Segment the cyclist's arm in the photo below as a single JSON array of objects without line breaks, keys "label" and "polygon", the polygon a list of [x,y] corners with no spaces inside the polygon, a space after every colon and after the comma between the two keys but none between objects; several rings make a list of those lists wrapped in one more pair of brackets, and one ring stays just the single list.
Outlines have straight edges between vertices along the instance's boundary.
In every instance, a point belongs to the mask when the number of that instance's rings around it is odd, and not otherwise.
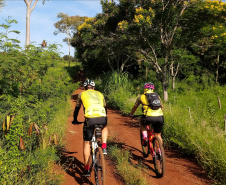
[{"label": "cyclist's arm", "polygon": [[134,106],[131,111],[130,116],[132,116],[141,103],[141,97],[138,97],[136,101]]},{"label": "cyclist's arm", "polygon": [[82,102],[81,97],[81,92],[78,96],[76,103],[76,104],[73,116],[74,117],[74,121],[72,122],[78,122],[77,119],[79,111],[81,107]]},{"label": "cyclist's arm", "polygon": [[106,114],[107,116],[107,107],[105,105],[104,109],[105,107]]},{"label": "cyclist's arm", "polygon": [[[106,113],[107,116],[107,111],[106,102],[104,96],[103,97],[103,105],[105,109]],[[103,95],[103,94],[102,93],[102,95]]]},{"label": "cyclist's arm", "polygon": [[73,116],[74,117],[74,121],[72,122],[78,122],[77,119],[80,108],[81,107],[77,107],[76,105]]},{"label": "cyclist's arm", "polygon": [[134,115],[134,113],[138,107],[139,105],[138,106],[136,105],[135,104],[131,111],[130,116]]}]

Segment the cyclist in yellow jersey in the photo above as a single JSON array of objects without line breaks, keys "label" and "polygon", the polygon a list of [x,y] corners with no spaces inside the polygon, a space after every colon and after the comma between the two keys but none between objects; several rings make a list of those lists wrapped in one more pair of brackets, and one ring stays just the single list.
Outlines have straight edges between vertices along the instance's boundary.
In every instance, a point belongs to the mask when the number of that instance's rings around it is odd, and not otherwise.
[{"label": "cyclist in yellow jersey", "polygon": [[162,143],[161,133],[164,123],[163,111],[163,107],[161,103],[161,107],[156,110],[153,110],[149,105],[149,103],[146,94],[149,93],[154,93],[154,84],[149,82],[150,83],[145,83],[144,88],[144,94],[143,94],[137,98],[137,99],[134,106],[131,111],[130,116],[133,116],[134,113],[141,103],[142,105],[142,111],[144,115],[144,118],[141,118],[140,124],[140,128],[143,138],[143,143],[141,144],[146,145],[147,143],[147,129],[146,125],[152,124],[151,125],[154,130],[155,136],[159,137]]},{"label": "cyclist in yellow jersey", "polygon": [[90,142],[94,133],[94,125],[102,125],[104,126],[102,130],[102,149],[104,154],[107,154],[106,144],[107,142],[108,130],[106,126],[107,124],[107,114],[106,103],[103,94],[98,91],[94,90],[95,86],[95,85],[94,81],[90,80],[86,80],[84,83],[85,91],[79,94],[77,100],[74,112],[74,119],[73,124],[79,124],[78,120],[77,122],[77,118],[81,105],[83,105],[84,109],[84,116],[85,118],[83,130],[84,145],[84,149],[83,153],[84,157],[85,169],[83,176],[87,176],[86,177],[90,176],[90,167],[88,163],[88,161],[90,154]]}]

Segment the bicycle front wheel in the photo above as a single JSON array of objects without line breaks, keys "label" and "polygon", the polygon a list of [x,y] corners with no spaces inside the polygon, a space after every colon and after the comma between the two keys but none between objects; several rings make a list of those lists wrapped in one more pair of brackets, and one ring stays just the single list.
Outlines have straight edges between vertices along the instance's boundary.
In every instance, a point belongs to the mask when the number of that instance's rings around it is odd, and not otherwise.
[{"label": "bicycle front wheel", "polygon": [[95,175],[95,179],[96,185],[106,185],[106,172],[105,161],[102,149],[100,148],[102,147],[98,147],[96,150],[95,155],[94,171]]},{"label": "bicycle front wheel", "polygon": [[153,144],[154,153],[153,160],[157,176],[159,177],[163,177],[165,173],[165,155],[163,146],[159,138],[155,137],[152,142]]}]

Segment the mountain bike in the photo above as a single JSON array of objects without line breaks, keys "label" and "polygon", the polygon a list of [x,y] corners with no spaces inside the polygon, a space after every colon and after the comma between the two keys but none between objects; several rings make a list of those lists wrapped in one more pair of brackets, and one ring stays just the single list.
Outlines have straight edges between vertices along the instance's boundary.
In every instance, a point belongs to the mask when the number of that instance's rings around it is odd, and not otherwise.
[{"label": "mountain bike", "polygon": [[104,155],[102,149],[99,145],[99,141],[96,139],[100,139],[102,135],[102,130],[103,125],[95,125],[95,129],[94,133],[92,137],[91,144],[91,152],[89,160],[89,164],[90,163],[92,164],[90,165],[94,170],[95,179],[96,185],[106,185],[106,171],[105,160]]},{"label": "mountain bike", "polygon": [[[147,145],[142,145],[143,141],[143,139],[141,131],[140,132],[140,138],[142,149],[144,159],[145,157],[146,159],[149,155],[149,153],[152,157],[156,173],[158,177],[163,177],[165,173],[165,155],[163,146],[159,138],[157,137],[155,137],[154,132],[150,125],[146,125],[147,127],[147,133],[148,141]],[[132,117],[142,117],[145,115],[135,115]]]},{"label": "mountain bike", "polygon": [[[92,137],[90,148],[91,148],[90,155],[88,163],[89,164],[91,169],[93,168],[94,169],[95,181],[96,185],[106,185],[106,171],[105,160],[104,155],[102,149],[99,145],[99,139],[101,139],[102,135],[102,131],[103,125],[95,125],[95,128],[94,133]],[[75,124],[80,124],[84,122],[78,122]]]}]

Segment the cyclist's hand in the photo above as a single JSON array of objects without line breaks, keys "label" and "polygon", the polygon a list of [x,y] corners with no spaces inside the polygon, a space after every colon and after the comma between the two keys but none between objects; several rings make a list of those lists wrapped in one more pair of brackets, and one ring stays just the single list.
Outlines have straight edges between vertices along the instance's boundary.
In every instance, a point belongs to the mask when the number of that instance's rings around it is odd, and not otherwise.
[{"label": "cyclist's hand", "polygon": [[73,120],[72,123],[73,124],[75,125],[80,124],[77,120]]}]

